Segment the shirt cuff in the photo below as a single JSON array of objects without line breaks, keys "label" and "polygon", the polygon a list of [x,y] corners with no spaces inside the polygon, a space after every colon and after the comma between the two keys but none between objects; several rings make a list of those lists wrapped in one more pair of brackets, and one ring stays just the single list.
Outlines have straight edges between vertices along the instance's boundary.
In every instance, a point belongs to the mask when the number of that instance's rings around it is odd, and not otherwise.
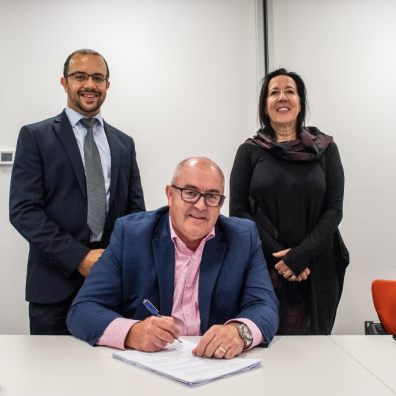
[{"label": "shirt cuff", "polygon": [[111,322],[105,330],[102,335],[98,340],[96,344],[102,346],[106,346],[119,349],[125,350],[125,341],[128,333],[132,326],[140,321],[136,320],[122,318],[116,318]]},{"label": "shirt cuff", "polygon": [[262,344],[265,340],[260,330],[256,324],[252,321],[250,319],[242,318],[236,318],[228,321],[224,324],[228,324],[232,322],[238,322],[243,323],[247,325],[252,334],[253,338],[252,344],[245,350],[247,350],[251,349],[258,345]]}]

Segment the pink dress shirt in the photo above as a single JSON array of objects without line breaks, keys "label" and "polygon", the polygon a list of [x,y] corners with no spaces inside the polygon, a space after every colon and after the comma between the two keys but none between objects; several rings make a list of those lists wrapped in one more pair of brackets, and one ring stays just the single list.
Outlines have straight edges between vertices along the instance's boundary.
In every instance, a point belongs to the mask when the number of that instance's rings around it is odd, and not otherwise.
[{"label": "pink dress shirt", "polygon": [[[200,335],[200,316],[198,300],[199,280],[199,270],[203,251],[206,241],[215,237],[215,232],[214,227],[211,231],[201,242],[195,252],[188,249],[182,240],[177,236],[169,219],[171,235],[175,248],[175,266],[174,289],[172,315],[182,335],[189,336],[193,336]],[[103,345],[125,350],[125,340],[130,328],[139,321],[125,318],[117,318],[111,322],[97,342],[97,345]],[[250,320],[242,318],[237,318],[227,322],[235,321],[245,323],[251,331],[253,336],[253,342],[249,349],[254,347],[262,342],[262,335],[256,324]]]}]

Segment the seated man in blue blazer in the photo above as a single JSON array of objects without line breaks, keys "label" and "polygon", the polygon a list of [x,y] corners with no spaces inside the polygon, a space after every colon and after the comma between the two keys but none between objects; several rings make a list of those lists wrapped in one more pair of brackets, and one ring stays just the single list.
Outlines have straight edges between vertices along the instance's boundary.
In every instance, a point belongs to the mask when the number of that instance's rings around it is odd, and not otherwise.
[{"label": "seated man in blue blazer", "polygon": [[[120,348],[130,348],[151,352],[162,350],[181,335],[203,335],[193,352],[197,356],[221,358],[232,358],[246,349],[271,341],[278,327],[278,303],[270,281],[257,230],[254,222],[245,219],[229,218],[219,215],[224,199],[224,177],[220,168],[208,158],[195,157],[182,161],[177,167],[171,184],[166,187],[168,206],[155,211],[125,216],[117,220],[109,247],[89,275],[70,308],[67,319],[69,331],[93,345],[104,345]],[[142,299],[148,299],[160,312],[161,316],[152,316],[143,303]]]}]

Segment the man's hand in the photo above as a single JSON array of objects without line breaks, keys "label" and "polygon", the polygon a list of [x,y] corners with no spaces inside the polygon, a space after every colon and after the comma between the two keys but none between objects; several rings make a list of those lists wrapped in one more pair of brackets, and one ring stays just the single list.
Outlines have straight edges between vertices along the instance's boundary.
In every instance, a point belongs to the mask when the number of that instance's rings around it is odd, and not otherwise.
[{"label": "man's hand", "polygon": [[[307,279],[310,274],[310,269],[307,267],[298,275],[295,274],[286,264],[283,260],[280,260],[275,266],[275,268],[281,276],[282,276],[289,281],[298,281],[296,282],[304,281]],[[290,248],[284,250],[273,253],[273,257],[281,258],[287,255],[287,254],[290,250]]]},{"label": "man's hand", "polygon": [[90,271],[93,266],[99,259],[105,250],[103,249],[92,249],[94,250],[90,250],[83,260],[81,262],[77,269],[80,273],[82,276],[87,277]]},{"label": "man's hand", "polygon": [[244,348],[244,342],[240,336],[237,327],[231,324],[225,325],[214,325],[202,336],[197,346],[192,351],[195,356],[204,357],[213,357],[221,359],[222,358],[230,359],[240,354]]},{"label": "man's hand", "polygon": [[125,342],[126,347],[146,352],[154,352],[162,350],[169,344],[173,342],[180,336],[180,332],[176,326],[174,318],[165,316],[158,317],[150,316],[144,320],[133,325],[127,335]]}]

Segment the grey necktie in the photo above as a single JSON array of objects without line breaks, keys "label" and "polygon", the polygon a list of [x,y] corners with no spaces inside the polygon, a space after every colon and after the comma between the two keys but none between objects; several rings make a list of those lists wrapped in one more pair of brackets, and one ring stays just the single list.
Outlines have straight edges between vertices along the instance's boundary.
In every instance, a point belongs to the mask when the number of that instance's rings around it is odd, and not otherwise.
[{"label": "grey necktie", "polygon": [[99,152],[93,137],[93,127],[96,121],[96,118],[86,118],[80,120],[81,124],[88,130],[84,142],[84,154],[87,192],[88,204],[87,223],[93,235],[96,236],[102,232],[104,227],[106,214],[106,194],[102,166]]}]

